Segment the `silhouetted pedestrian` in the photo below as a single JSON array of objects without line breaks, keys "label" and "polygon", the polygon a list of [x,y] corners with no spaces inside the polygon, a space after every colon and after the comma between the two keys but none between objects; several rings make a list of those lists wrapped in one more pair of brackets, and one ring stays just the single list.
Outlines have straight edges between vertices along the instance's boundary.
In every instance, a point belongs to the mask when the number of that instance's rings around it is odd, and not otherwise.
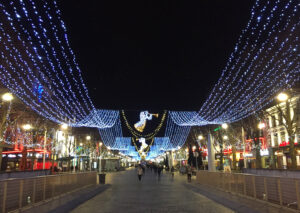
[{"label": "silhouetted pedestrian", "polygon": [[188,166],[187,170],[187,174],[188,182],[191,182],[192,172],[192,167],[190,166]]},{"label": "silhouetted pedestrian", "polygon": [[137,171],[139,181],[141,181],[141,178],[143,174],[143,170],[141,166],[138,166]]},{"label": "silhouetted pedestrian", "polygon": [[162,172],[162,167],[160,166],[159,165],[157,169],[158,177],[160,180],[161,170]]},{"label": "silhouetted pedestrian", "polygon": [[172,178],[174,178],[174,174],[175,170],[173,166],[171,168],[171,172]]}]

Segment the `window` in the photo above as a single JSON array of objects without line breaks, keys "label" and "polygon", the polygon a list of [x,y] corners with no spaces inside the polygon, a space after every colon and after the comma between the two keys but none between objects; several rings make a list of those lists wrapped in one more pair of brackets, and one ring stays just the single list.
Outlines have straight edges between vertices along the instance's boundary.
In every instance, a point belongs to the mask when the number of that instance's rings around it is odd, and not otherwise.
[{"label": "window", "polygon": [[275,116],[272,116],[271,119],[272,123],[272,127],[276,127],[276,120]]},{"label": "window", "polygon": [[279,125],[283,125],[283,117],[282,113],[279,113],[278,117],[279,119]]}]

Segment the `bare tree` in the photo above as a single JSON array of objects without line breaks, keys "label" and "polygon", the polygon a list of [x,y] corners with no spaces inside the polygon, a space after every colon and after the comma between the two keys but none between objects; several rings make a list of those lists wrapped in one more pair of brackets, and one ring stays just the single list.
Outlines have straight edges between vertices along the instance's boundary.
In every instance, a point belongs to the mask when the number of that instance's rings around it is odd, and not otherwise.
[{"label": "bare tree", "polygon": [[261,157],[260,151],[261,147],[261,143],[259,138],[261,133],[260,134],[260,129],[258,128],[258,124],[262,119],[263,121],[263,116],[262,112],[258,112],[241,121],[241,124],[245,131],[248,138],[252,140],[254,144],[256,159],[256,168],[262,168]]}]

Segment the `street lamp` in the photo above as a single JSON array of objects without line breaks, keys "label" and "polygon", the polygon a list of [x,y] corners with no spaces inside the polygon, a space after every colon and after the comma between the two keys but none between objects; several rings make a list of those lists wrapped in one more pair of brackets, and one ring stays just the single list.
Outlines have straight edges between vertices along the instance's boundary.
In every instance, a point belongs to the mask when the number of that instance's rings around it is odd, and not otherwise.
[{"label": "street lamp", "polygon": [[33,127],[29,124],[26,124],[22,126],[25,131],[29,130]]},{"label": "street lamp", "polygon": [[92,137],[88,135],[87,137],[86,135],[86,140],[90,140],[91,138]]},{"label": "street lamp", "polygon": [[204,138],[203,135],[199,135],[198,138],[200,140],[202,140]]},{"label": "street lamp", "polygon": [[278,93],[277,99],[281,102],[287,101],[288,97],[289,96],[285,93],[280,93],[279,95]]},{"label": "street lamp", "polygon": [[68,125],[64,123],[65,124],[61,124],[61,129],[65,130],[68,129]]},{"label": "street lamp", "polygon": [[227,140],[228,138],[227,134],[226,136],[225,134],[223,137],[224,140]]},{"label": "street lamp", "polygon": [[2,95],[2,100],[7,102],[12,100],[13,99],[13,95],[10,93],[6,93]]},{"label": "street lamp", "polygon": [[227,123],[223,123],[222,126],[223,129],[227,129],[228,128],[228,124]]},{"label": "street lamp", "polygon": [[261,129],[265,128],[266,124],[265,126],[265,123],[259,123],[258,126],[259,129]]}]

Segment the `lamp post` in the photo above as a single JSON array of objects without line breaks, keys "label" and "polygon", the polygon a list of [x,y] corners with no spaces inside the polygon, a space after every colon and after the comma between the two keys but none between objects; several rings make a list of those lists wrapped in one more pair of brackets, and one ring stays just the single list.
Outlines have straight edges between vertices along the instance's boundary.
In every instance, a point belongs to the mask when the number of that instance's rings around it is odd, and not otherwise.
[{"label": "lamp post", "polygon": [[102,171],[101,162],[101,156],[102,158],[101,152],[101,148],[103,144],[102,142],[99,142],[99,173],[103,172]]}]

